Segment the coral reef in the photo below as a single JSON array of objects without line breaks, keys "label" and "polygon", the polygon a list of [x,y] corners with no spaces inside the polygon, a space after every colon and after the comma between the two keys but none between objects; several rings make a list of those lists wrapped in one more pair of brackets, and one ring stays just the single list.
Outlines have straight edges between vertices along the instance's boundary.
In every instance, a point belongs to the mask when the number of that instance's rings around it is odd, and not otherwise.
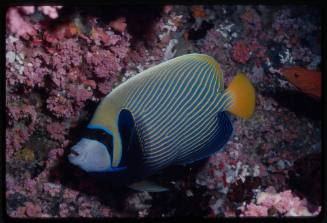
[{"label": "coral reef", "polygon": [[[320,102],[313,100],[290,83],[282,74],[281,69],[297,66],[319,71],[321,60],[321,29],[319,8],[306,6],[285,6],[277,8],[263,5],[251,6],[198,5],[194,6],[167,5],[163,7],[139,10],[131,7],[127,11],[118,6],[90,9],[49,6],[11,6],[6,13],[6,149],[5,153],[6,171],[6,211],[9,216],[22,218],[37,217],[164,217],[193,215],[210,217],[225,216],[283,216],[316,216],[321,211],[320,158],[321,147]],[[234,129],[233,136],[221,151],[204,160],[185,167],[171,167],[158,178],[169,187],[171,191],[156,194],[111,188],[110,182],[99,181],[66,164],[65,156],[70,146],[74,144],[87,124],[100,100],[115,87],[138,73],[161,62],[183,54],[196,52],[213,56],[219,63],[224,75],[223,81],[226,87],[237,72],[243,72],[254,84],[257,95],[255,115],[250,119],[242,120],[231,116]],[[305,185],[313,179],[316,186],[311,190],[300,185]],[[104,9],[109,16],[101,14]]]},{"label": "coral reef", "polygon": [[255,197],[256,202],[247,204],[246,207],[242,207],[240,208],[242,212],[241,216],[301,216],[312,216],[317,215],[321,211],[321,207],[317,208],[313,211],[308,210],[309,206],[305,198],[301,200],[299,197],[293,195],[291,191],[287,190],[279,193],[273,192],[274,188],[267,188],[267,192],[259,192]]}]

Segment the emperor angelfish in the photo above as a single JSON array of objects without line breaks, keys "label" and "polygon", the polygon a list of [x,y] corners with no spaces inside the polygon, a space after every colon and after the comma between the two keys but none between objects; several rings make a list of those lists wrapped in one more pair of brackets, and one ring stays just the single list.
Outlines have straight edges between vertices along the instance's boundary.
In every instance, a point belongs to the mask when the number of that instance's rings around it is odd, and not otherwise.
[{"label": "emperor angelfish", "polygon": [[78,166],[85,171],[101,173],[106,172],[116,176],[115,180],[129,185],[133,188],[146,190],[144,184],[136,183],[170,165],[184,165],[208,157],[222,148],[230,138],[233,128],[226,111],[243,118],[249,118],[253,113],[255,105],[255,90],[244,74],[237,74],[226,90],[224,90],[223,75],[218,62],[210,56],[202,54],[187,54],[167,61],[146,70],[131,78],[117,87],[103,99],[97,108],[81,140],[71,148],[71,153],[68,157],[71,163]]}]

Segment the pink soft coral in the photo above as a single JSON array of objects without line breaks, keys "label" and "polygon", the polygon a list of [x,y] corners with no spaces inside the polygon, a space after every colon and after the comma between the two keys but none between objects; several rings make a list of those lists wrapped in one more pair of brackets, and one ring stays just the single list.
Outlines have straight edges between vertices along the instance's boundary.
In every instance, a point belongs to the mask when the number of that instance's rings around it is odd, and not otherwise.
[{"label": "pink soft coral", "polygon": [[[34,26],[29,20],[30,20],[27,15],[33,14],[36,11],[35,6],[20,6],[18,7],[10,7],[7,12],[6,16],[6,20],[7,26],[11,32],[16,34],[17,36],[21,36],[25,37],[27,34],[35,36],[37,32]],[[57,18],[58,16],[58,10],[62,8],[62,6],[39,6],[38,9],[39,11],[53,19]]]},{"label": "pink soft coral", "polygon": [[9,108],[9,113],[7,117],[9,126],[7,126],[6,131],[6,159],[10,159],[10,158],[14,153],[16,151],[26,142],[33,133],[35,131],[35,127],[37,123],[36,115],[36,111],[35,111],[33,106],[27,106],[23,106],[23,109],[14,107],[10,110]]},{"label": "pink soft coral", "polygon": [[262,28],[261,19],[257,12],[251,7],[246,7],[245,11],[240,17],[243,23],[244,28],[246,35],[255,36],[256,36],[261,33],[262,33]]},{"label": "pink soft coral", "polygon": [[251,53],[250,55],[250,50],[246,43],[243,41],[239,41],[235,43],[232,50],[232,55],[234,60],[240,63],[244,64],[249,60]]},{"label": "pink soft coral", "polygon": [[62,8],[62,6],[39,6],[38,9],[40,11],[44,14],[49,16],[50,18],[54,19],[58,17],[58,10]]},{"label": "pink soft coral", "polygon": [[94,71],[95,74],[100,78],[104,78],[116,73],[117,72],[121,69],[121,67],[118,60],[115,56],[110,50],[104,50],[96,49],[96,51],[92,53],[87,53],[86,56],[86,62],[93,67]]},{"label": "pink soft coral", "polygon": [[16,7],[18,8],[26,14],[29,15],[34,13],[35,11],[35,7],[33,6],[19,6],[21,7]]},{"label": "pink soft coral", "polygon": [[125,17],[121,17],[109,23],[109,27],[110,26],[115,30],[119,32],[124,32],[127,26],[126,22],[126,18]]},{"label": "pink soft coral", "polygon": [[61,117],[68,118],[74,116],[76,116],[75,115],[77,111],[75,113],[73,106],[73,101],[61,95],[60,95],[59,91],[56,95],[54,90],[53,92],[54,94],[49,97],[46,101],[47,105],[47,107],[56,117],[61,118]]},{"label": "pink soft coral", "polygon": [[65,137],[66,132],[67,133],[66,129],[67,130],[66,126],[62,123],[57,122],[53,122],[49,121],[47,124],[46,128],[48,132],[50,135],[50,137],[56,140],[60,141],[64,141]]},{"label": "pink soft coral", "polygon": [[255,216],[257,217],[268,216],[268,208],[264,206],[257,205],[252,203],[248,204],[250,205],[247,205],[246,209],[242,215],[240,216]]},{"label": "pink soft coral", "polygon": [[42,211],[40,206],[36,204],[34,204],[31,202],[27,202],[25,203],[26,207],[26,215],[30,217],[40,217]]},{"label": "pink soft coral", "polygon": [[256,197],[256,202],[248,204],[245,209],[243,209],[241,216],[268,216],[268,209],[274,208],[279,214],[287,216],[312,216],[317,215],[320,211],[320,207],[317,208],[317,210],[313,212],[308,210],[308,203],[306,199],[301,199],[293,194],[290,190],[288,190],[278,193],[265,191],[267,192],[259,192]]},{"label": "pink soft coral", "polygon": [[36,33],[36,30],[34,29],[32,24],[25,20],[19,12],[17,8],[12,7],[10,8],[9,8],[6,15],[6,19],[7,27],[9,28],[10,32],[14,33],[18,36],[24,36],[28,34],[33,35],[37,34]]}]

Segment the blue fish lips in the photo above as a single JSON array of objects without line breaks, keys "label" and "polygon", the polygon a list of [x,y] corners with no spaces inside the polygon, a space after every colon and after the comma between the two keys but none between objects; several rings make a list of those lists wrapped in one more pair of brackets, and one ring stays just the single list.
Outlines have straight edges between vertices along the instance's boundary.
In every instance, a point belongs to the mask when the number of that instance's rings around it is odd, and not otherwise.
[{"label": "blue fish lips", "polygon": [[68,158],[69,162],[73,164],[78,166],[84,162],[82,161],[86,158],[82,158],[86,155],[84,151],[83,153],[83,148],[80,144],[79,146],[80,143],[77,144],[70,148],[70,155],[69,153]]}]

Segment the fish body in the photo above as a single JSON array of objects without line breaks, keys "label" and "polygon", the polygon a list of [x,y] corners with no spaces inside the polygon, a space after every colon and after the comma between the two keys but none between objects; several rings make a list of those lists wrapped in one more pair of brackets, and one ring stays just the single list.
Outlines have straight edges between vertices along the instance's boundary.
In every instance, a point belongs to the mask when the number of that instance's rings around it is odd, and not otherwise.
[{"label": "fish body", "polygon": [[300,67],[293,67],[291,68],[283,68],[282,67],[281,72],[287,79],[290,82],[300,90],[306,94],[316,99],[320,99],[321,97],[321,72],[315,71]]},{"label": "fish body", "polygon": [[[88,131],[99,131],[108,137],[102,143],[108,148],[110,160],[109,168],[100,169],[100,172],[115,172],[125,182],[139,180],[153,174],[167,166],[186,164],[208,157],[220,149],[226,144],[232,133],[232,125],[226,112],[227,110],[239,116],[247,118],[253,114],[255,100],[254,89],[244,75],[238,75],[226,91],[224,90],[223,75],[218,63],[212,57],[202,54],[187,54],[162,63],[142,72],[119,86],[106,96],[99,105],[88,127]],[[101,141],[96,138],[101,134],[88,138],[97,141]],[[74,157],[70,159],[75,165],[80,163],[74,162]]]}]

